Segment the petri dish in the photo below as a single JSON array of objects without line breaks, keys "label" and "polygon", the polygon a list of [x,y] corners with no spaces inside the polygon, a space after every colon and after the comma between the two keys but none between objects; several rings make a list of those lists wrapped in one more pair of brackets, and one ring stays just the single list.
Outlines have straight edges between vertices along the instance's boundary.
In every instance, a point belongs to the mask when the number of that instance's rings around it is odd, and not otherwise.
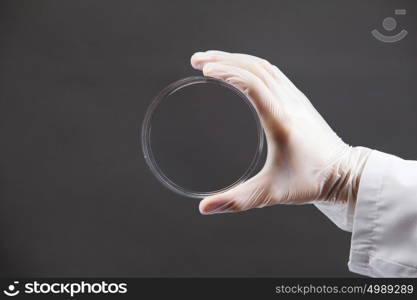
[{"label": "petri dish", "polygon": [[264,142],[264,133],[256,109],[246,95],[234,86],[215,78],[199,76],[185,78],[172,83],[161,90],[151,102],[146,112],[142,125],[140,136],[143,155],[150,170],[153,174],[165,187],[178,194],[193,198],[202,198],[231,189],[251,177],[257,169],[261,159]]}]

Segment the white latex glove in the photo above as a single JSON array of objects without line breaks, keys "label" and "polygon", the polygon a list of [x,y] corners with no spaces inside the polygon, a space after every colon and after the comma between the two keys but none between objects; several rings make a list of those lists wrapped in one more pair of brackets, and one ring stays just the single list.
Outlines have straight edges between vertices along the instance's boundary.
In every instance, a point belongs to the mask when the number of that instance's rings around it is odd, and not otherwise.
[{"label": "white latex glove", "polygon": [[316,110],[304,94],[296,88],[290,80],[275,66],[263,59],[248,55],[230,53],[219,51],[196,52],[191,59],[192,67],[203,71],[204,75],[221,79],[235,86],[245,93],[256,107],[265,131],[268,149],[266,163],[259,173],[244,183],[228,191],[205,198],[200,203],[200,211],[204,214],[227,212],[234,212],[277,204],[301,204],[313,202],[339,202],[355,203],[361,174],[370,152],[367,148],[349,146],[340,139]]}]

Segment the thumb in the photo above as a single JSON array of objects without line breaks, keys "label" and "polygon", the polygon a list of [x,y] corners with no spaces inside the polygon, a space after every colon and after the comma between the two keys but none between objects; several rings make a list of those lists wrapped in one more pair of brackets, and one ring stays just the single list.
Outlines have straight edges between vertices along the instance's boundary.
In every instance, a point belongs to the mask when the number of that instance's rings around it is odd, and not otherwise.
[{"label": "thumb", "polygon": [[257,207],[263,207],[271,204],[272,199],[269,187],[265,180],[262,176],[256,175],[256,176],[228,191],[208,197],[202,200],[199,205],[199,209],[202,214],[211,214],[231,212],[237,212],[246,210]]}]

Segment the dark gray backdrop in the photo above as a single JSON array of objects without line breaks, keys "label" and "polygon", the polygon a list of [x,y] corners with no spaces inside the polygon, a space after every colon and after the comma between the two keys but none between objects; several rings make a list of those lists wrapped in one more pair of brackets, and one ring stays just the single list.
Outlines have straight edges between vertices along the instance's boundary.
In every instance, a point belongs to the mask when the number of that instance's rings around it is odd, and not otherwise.
[{"label": "dark gray backdrop", "polygon": [[[149,101],[157,91],[171,81],[197,73],[189,67],[189,56],[196,50],[217,49],[254,54],[268,59],[280,67],[311,100],[339,135],[351,144],[368,146],[409,158],[417,159],[416,118],[417,107],[416,60],[417,5],[415,1],[154,1],[1,1],[0,8],[0,267],[2,276],[317,276],[355,276],[347,271],[350,235],[339,230],[312,206],[295,207],[279,206],[234,215],[202,216],[198,213],[198,202],[175,195],[161,186],[148,171],[138,151],[137,130]],[[373,28],[381,29],[382,18],[392,15],[395,8],[407,8],[407,16],[397,16],[399,30],[404,28],[410,32],[406,39],[396,44],[382,44],[369,34]]]}]

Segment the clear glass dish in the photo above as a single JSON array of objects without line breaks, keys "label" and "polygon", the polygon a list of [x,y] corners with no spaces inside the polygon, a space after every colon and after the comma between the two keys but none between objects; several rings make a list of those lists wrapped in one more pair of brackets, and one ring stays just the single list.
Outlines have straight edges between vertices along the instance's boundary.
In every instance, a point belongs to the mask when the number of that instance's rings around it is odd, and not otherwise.
[{"label": "clear glass dish", "polygon": [[[172,191],[184,196],[194,198],[202,198],[222,192],[232,188],[243,182],[252,176],[258,165],[261,158],[262,151],[264,144],[264,133],[256,109],[248,98],[237,88],[223,81],[210,77],[196,76],[194,77],[188,77],[177,81],[170,84],[160,91],[150,104],[146,112],[141,131],[141,142],[143,154],[146,162],[154,176],[166,187]],[[151,139],[152,133],[152,124],[155,112],[161,104],[174,94],[182,90],[197,85],[214,85],[218,87],[226,89],[229,93],[231,92],[242,100],[248,107],[253,117],[253,122],[255,125],[254,131],[256,136],[256,148],[247,168],[239,178],[223,187],[207,191],[194,190],[183,186],[177,183],[164,172],[157,162],[152,147]],[[239,120],[245,123],[246,120]],[[172,137],[175,143],[175,136]]]}]

